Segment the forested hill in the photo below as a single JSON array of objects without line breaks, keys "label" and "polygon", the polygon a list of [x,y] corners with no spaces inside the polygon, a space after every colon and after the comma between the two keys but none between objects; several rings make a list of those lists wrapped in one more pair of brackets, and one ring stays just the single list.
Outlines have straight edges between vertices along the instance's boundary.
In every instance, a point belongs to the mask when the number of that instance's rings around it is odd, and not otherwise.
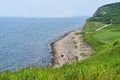
[{"label": "forested hill", "polygon": [[120,2],[118,3],[116,3],[105,5],[99,8],[98,9],[93,16],[93,17],[88,19],[88,20],[93,21],[100,21],[106,23],[111,23],[112,22],[114,24],[120,24]]}]

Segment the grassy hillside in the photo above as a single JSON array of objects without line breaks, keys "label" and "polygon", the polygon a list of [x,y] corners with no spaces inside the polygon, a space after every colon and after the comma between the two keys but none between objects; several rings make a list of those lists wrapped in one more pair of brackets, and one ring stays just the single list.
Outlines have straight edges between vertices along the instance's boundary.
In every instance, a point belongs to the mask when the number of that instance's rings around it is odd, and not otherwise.
[{"label": "grassy hillside", "polygon": [[94,21],[98,21],[106,23],[110,23],[111,21],[116,24],[119,24],[120,22],[120,3],[113,3],[115,4],[110,4],[100,7],[95,13],[93,17],[88,20],[92,21],[90,20]]},{"label": "grassy hillside", "polygon": [[[101,31],[94,32],[96,29],[106,24],[104,23],[106,22],[100,20],[100,21],[95,20],[95,22],[91,17],[92,20],[89,19],[86,24],[83,31],[84,39],[88,44],[92,46],[96,53],[90,56],[91,57],[87,59],[80,62],[77,62],[70,65],[64,65],[63,67],[54,69],[55,68],[42,68],[44,69],[38,68],[34,68],[36,67],[26,69],[22,69],[15,72],[10,72],[8,71],[0,73],[0,80],[120,80],[120,24],[116,23],[118,24],[115,23],[107,27],[100,30]],[[96,12],[94,16],[98,14]],[[91,33],[85,33],[87,32],[93,32]],[[100,17],[101,19],[103,18],[101,17]]]}]

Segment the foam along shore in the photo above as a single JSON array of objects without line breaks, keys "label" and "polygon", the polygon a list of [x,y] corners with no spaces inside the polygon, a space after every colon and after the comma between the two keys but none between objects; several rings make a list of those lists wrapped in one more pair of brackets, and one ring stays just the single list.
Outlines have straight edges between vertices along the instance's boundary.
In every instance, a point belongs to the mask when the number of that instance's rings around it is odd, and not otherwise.
[{"label": "foam along shore", "polygon": [[89,45],[86,44],[83,40],[83,35],[81,34],[77,35],[79,34],[75,34],[83,31],[81,30],[83,29],[78,29],[80,30],[76,30],[69,33],[64,36],[58,40],[52,43],[51,46],[53,55],[53,59],[52,61],[53,67],[60,67],[65,64],[70,64],[76,61],[78,61],[88,58],[93,52],[94,54],[94,52]]}]

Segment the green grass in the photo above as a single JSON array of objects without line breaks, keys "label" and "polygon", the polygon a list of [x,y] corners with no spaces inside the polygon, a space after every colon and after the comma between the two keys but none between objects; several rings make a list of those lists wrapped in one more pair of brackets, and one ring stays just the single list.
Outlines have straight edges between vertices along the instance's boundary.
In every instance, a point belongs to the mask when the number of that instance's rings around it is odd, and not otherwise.
[{"label": "green grass", "polygon": [[90,21],[86,23],[84,29],[85,32],[92,32],[99,28],[100,27],[104,25],[104,23],[100,22],[94,22],[96,21],[92,22],[94,21]]},{"label": "green grass", "polygon": [[119,24],[120,22],[120,13],[119,15],[120,11],[120,2],[116,2],[118,3],[114,3],[102,6],[99,8],[97,10],[93,16],[94,17],[89,18],[88,21],[98,21],[109,24],[110,22],[111,24],[111,22],[115,24]]},{"label": "green grass", "polygon": [[[76,62],[70,65],[65,65],[60,68],[55,68],[57,69],[51,68],[37,68],[33,67],[26,69],[21,69],[17,71],[13,72],[8,71],[0,73],[0,80],[120,80],[120,25],[112,25],[110,26],[105,28],[97,32],[93,33],[84,33],[84,39],[88,44],[92,46],[92,47],[96,52],[96,53],[90,56],[91,57],[87,59],[79,62]],[[87,22],[87,24],[93,24],[91,25],[86,25],[88,26],[84,28],[84,31],[90,31],[90,32],[94,30],[98,27],[95,22]],[[99,23],[97,23],[98,24],[103,25],[105,24]],[[93,26],[95,27],[93,28],[89,28]]]},{"label": "green grass", "polygon": [[[96,50],[98,49],[99,52],[99,49],[103,49],[99,47],[101,47],[107,43],[109,43],[115,40],[120,38],[120,25],[114,25],[116,24],[109,26],[97,32],[92,33],[84,34],[84,38],[86,42],[90,45]],[[95,26],[97,24],[93,23],[92,24],[92,26],[90,25],[88,28]],[[84,30],[84,32],[87,32],[88,31],[85,27]],[[86,23],[89,24],[90,24],[92,23],[90,22]]]}]

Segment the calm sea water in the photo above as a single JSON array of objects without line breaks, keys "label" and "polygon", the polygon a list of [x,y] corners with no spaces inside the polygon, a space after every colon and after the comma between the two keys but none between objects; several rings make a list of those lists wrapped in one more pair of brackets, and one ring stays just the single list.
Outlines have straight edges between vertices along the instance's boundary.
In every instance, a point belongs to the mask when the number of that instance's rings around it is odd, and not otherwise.
[{"label": "calm sea water", "polygon": [[41,67],[51,66],[51,59],[52,57],[50,53],[50,48],[49,44],[56,39],[68,32],[73,30],[81,28],[84,24],[87,17],[77,17],[75,18],[53,18],[47,19],[49,18],[44,19],[34,18],[0,18],[0,71],[11,70],[16,70],[20,68],[24,68],[32,66],[36,66]]}]

